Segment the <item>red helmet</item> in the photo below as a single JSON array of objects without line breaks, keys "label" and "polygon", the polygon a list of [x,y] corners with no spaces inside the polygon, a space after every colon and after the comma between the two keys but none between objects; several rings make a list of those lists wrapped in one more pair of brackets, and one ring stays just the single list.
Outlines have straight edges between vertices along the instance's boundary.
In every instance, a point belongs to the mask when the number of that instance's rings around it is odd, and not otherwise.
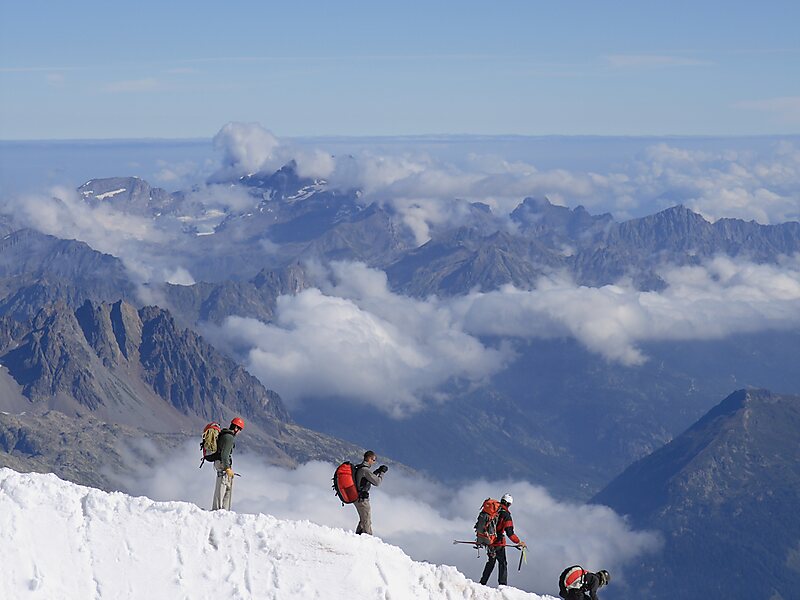
[{"label": "red helmet", "polygon": [[231,426],[235,426],[243,430],[245,425],[243,419],[239,417],[237,417],[231,420]]}]

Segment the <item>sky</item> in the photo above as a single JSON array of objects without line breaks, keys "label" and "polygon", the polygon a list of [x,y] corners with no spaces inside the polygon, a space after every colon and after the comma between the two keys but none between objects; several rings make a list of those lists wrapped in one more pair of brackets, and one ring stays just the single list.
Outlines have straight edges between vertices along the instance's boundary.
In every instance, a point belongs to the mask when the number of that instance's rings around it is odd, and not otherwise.
[{"label": "sky", "polygon": [[261,122],[278,136],[459,134],[588,135],[743,135],[799,133],[800,129],[800,4],[789,0],[759,3],[722,1],[653,3],[611,1],[566,3],[534,1],[435,3],[411,1],[398,4],[359,2],[159,2],[145,0],[132,4],[86,1],[51,3],[1,1],[0,6],[0,139],[210,138],[227,121]]}]

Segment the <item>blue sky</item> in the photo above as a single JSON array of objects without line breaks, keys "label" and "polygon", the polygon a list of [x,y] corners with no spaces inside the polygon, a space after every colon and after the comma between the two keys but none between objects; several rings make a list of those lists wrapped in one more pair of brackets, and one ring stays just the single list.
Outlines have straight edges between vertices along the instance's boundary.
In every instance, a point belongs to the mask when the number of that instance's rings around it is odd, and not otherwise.
[{"label": "blue sky", "polygon": [[258,122],[282,136],[335,135],[402,135],[440,133],[552,135],[736,135],[797,133],[800,129],[800,3],[796,2],[553,2],[294,2],[135,2],[2,2],[0,11],[0,139],[54,139],[211,137],[227,121]]}]

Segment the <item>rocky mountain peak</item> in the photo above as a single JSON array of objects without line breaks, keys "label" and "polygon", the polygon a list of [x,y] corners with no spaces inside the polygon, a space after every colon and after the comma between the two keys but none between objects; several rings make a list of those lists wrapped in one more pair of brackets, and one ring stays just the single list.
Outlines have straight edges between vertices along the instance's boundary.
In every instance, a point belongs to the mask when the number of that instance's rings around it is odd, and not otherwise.
[{"label": "rocky mountain peak", "polygon": [[[724,564],[730,573],[743,573],[755,555],[763,564],[782,565],[795,553],[800,529],[795,518],[800,499],[800,397],[773,393],[767,390],[739,390],[728,396],[691,427],[668,444],[631,466],[595,497],[594,501],[609,505],[618,512],[629,514],[636,525],[661,530],[666,541],[664,553],[644,561],[637,576],[657,583],[648,597],[658,598],[707,596],[721,587],[705,578],[707,565]],[[735,578],[736,598],[790,597],[798,571],[776,570],[769,582],[741,576]],[[657,581],[681,581],[682,589],[660,590]],[[705,534],[708,530],[715,533],[709,538]],[[772,594],[776,590],[783,590],[781,595]]]},{"label": "rocky mountain peak", "polygon": [[704,232],[711,229],[711,224],[700,214],[683,205],[679,204],[642,218],[629,221],[624,224],[637,227],[655,229],[663,234],[680,235],[692,234],[696,232]]},{"label": "rocky mountain peak", "polygon": [[285,200],[295,198],[301,190],[314,188],[316,182],[312,179],[300,177],[297,172],[297,163],[293,160],[274,172],[261,172],[245,175],[239,178],[238,183],[250,188],[256,188],[264,192],[266,200]]},{"label": "rocky mountain peak", "polygon": [[688,207],[682,204],[678,204],[651,215],[655,220],[663,221],[684,222],[702,226],[709,223],[702,215],[694,211]]},{"label": "rocky mountain peak", "polygon": [[87,343],[81,328],[75,316],[62,301],[52,306],[40,309],[33,318],[29,328],[18,330],[19,337],[10,349],[0,356],[0,361],[22,388],[24,394],[32,400],[57,400],[61,397],[70,397],[90,409],[95,409],[104,404],[105,400],[99,385],[93,374],[98,358]]},{"label": "rocky mountain peak", "polygon": [[520,225],[521,230],[555,245],[570,242],[586,243],[603,234],[613,221],[612,216],[607,213],[600,215],[591,215],[584,207],[579,205],[573,209],[564,206],[554,205],[546,197],[542,198],[527,197],[511,214],[511,219]]},{"label": "rocky mountain peak", "polygon": [[112,304],[104,303],[96,304],[87,299],[84,304],[75,311],[75,315],[87,341],[101,359],[106,366],[117,365],[130,361],[137,364],[139,357],[138,353],[142,338],[142,322],[135,307],[121,300]]},{"label": "rocky mountain peak", "polygon": [[263,269],[253,278],[249,281],[257,288],[264,288],[276,290],[280,293],[285,294],[296,294],[310,286],[309,278],[304,268],[299,263],[294,263],[280,269]]},{"label": "rocky mountain peak", "polygon": [[150,186],[148,182],[137,177],[111,177],[113,178],[91,179],[77,189],[83,200],[91,206],[96,207],[102,204],[108,204],[119,210],[132,213],[155,216],[170,208],[174,202],[174,198],[164,189]]},{"label": "rocky mountain peak", "polygon": [[179,327],[170,312],[151,306],[137,310],[127,302],[101,303],[87,301],[74,312],[63,302],[41,309],[27,327],[4,328],[5,350],[0,348],[0,361],[32,402],[68,412],[101,411],[100,417],[151,428],[179,423],[183,419],[219,419],[223,415],[240,414],[267,430],[291,421],[279,396],[263,387],[260,382],[193,332]]}]

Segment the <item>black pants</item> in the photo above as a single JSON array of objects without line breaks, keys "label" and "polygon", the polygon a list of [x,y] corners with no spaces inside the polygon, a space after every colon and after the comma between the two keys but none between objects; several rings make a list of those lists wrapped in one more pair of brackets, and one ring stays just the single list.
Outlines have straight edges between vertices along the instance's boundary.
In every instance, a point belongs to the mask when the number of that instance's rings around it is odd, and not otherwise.
[{"label": "black pants", "polygon": [[497,561],[498,564],[498,585],[507,585],[508,571],[505,546],[501,546],[493,549],[493,553],[490,553],[481,578],[480,583],[486,585]]}]

